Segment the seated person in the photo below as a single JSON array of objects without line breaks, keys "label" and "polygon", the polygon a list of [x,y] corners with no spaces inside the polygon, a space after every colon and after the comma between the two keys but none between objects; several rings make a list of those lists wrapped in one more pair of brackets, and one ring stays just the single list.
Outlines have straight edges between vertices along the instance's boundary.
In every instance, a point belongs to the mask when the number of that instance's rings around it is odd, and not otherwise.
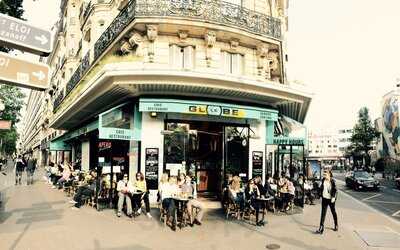
[{"label": "seated person", "polygon": [[[202,218],[204,213],[204,204],[197,200],[197,195],[196,184],[192,181],[191,176],[187,175],[185,178],[185,183],[183,183],[181,189],[182,193],[186,193],[188,197],[192,197],[193,198],[189,200],[187,204],[187,209],[189,216],[191,224],[189,225],[193,226],[193,224],[200,225],[201,225]],[[198,209],[199,210],[196,216],[193,221],[192,209],[193,207]]]},{"label": "seated person", "polygon": [[290,206],[290,205],[294,205],[291,203],[293,203],[295,195],[295,187],[292,181],[288,180],[287,183],[288,188],[288,192],[287,194],[285,204],[286,202],[286,211],[289,210]]},{"label": "seated person", "polygon": [[239,206],[240,212],[239,218],[242,217],[244,209],[245,202],[243,192],[240,187],[240,184],[241,180],[239,176],[234,176],[232,180],[231,184],[229,187],[229,195],[230,199],[236,203]]},{"label": "seated person", "polygon": [[266,181],[264,186],[265,196],[266,197],[271,196],[275,196],[276,194],[276,184],[275,186],[274,181],[268,174],[266,177]]},{"label": "seated person", "polygon": [[[62,188],[64,183],[67,181],[69,181],[71,175],[71,171],[69,165],[67,164],[65,165],[64,166],[64,167],[61,178],[59,179],[58,179],[57,183],[58,189],[61,189]],[[54,188],[56,188],[55,186]]]},{"label": "seated person", "polygon": [[246,196],[247,198],[248,196],[250,205],[255,209],[256,213],[256,225],[259,226],[263,226],[265,223],[263,219],[261,220],[259,220],[259,215],[260,209],[264,209],[264,202],[260,201],[259,201],[256,199],[261,197],[261,193],[255,181],[256,178],[250,180],[248,186],[247,185],[245,192],[246,192]]},{"label": "seated person", "polygon": [[150,212],[149,193],[147,189],[146,180],[144,179],[144,175],[140,172],[139,171],[136,175],[136,179],[134,183],[134,189],[143,193],[141,194],[132,196],[135,208],[136,209],[137,207],[137,213],[140,214],[141,212],[141,204],[142,200],[144,201],[146,210],[146,214],[148,218],[152,218]]},{"label": "seated person", "polygon": [[163,209],[167,211],[167,222],[166,222],[171,228],[174,232],[176,229],[176,225],[175,214],[176,208],[175,203],[173,199],[173,197],[177,196],[178,192],[177,178],[175,177],[170,177],[168,181],[168,176],[167,174],[163,174],[159,187],[159,191],[162,205]]},{"label": "seated person", "polygon": [[124,201],[126,201],[127,209],[127,214],[130,218],[132,215],[132,205],[131,201],[130,194],[133,190],[133,186],[131,182],[128,179],[128,175],[124,173],[123,179],[119,181],[117,185],[118,199],[118,209],[117,216],[120,217],[122,212],[122,209]]},{"label": "seated person", "polygon": [[73,200],[69,202],[74,204],[74,205],[73,209],[80,208],[83,204],[82,205],[82,200],[83,196],[92,197],[95,193],[97,182],[97,175],[96,171],[91,171],[89,175],[85,177],[85,179],[80,187],[78,187],[77,191],[73,199]]},{"label": "seated person", "polygon": [[184,173],[180,173],[179,176],[178,181],[177,183],[179,188],[181,188],[181,187],[185,182],[185,175]]}]

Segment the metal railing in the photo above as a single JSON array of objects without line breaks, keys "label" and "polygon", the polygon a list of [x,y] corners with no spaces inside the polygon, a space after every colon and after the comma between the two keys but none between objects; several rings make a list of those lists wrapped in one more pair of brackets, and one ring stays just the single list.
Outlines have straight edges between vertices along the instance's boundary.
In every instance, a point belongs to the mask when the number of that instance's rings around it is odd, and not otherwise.
[{"label": "metal railing", "polygon": [[90,50],[82,59],[81,63],[75,71],[71,77],[69,81],[66,86],[66,96],[72,91],[82,78],[89,68],[90,66],[89,57],[90,59]]},{"label": "metal railing", "polygon": [[[264,14],[259,12],[253,11],[238,5],[218,0],[131,0],[119,13],[109,26],[101,35],[94,45],[94,50],[93,61],[89,61],[89,52],[83,59],[80,65],[74,73],[66,86],[66,97],[79,82],[89,68],[109,47],[136,17],[176,17],[232,26],[257,34],[277,39],[282,39],[281,27],[281,23],[279,19]],[[64,96],[59,95],[54,102],[54,110],[60,105]],[[89,14],[91,8],[89,4],[85,11]]]},{"label": "metal railing", "polygon": [[250,32],[272,37],[276,39],[281,39],[281,24],[280,20],[262,13],[251,10],[235,4],[218,0],[136,0],[135,17],[147,17],[151,16],[168,17],[179,17],[192,19],[196,19],[200,21],[205,21],[219,24],[228,25],[243,29]]}]

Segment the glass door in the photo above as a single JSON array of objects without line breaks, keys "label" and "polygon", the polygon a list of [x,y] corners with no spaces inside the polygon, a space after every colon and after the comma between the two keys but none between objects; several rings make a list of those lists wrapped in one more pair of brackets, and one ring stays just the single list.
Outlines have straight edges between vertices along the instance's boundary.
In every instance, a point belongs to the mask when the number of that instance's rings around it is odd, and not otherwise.
[{"label": "glass door", "polygon": [[241,177],[242,181],[247,182],[248,178],[249,154],[249,128],[241,126],[225,126],[224,129],[224,175],[227,180],[227,176],[233,176],[237,175]]}]

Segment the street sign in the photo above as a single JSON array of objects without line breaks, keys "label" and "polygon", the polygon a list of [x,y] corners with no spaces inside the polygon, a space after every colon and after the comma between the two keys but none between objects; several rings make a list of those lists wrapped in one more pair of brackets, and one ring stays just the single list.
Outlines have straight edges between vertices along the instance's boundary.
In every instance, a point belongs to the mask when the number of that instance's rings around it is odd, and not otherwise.
[{"label": "street sign", "polygon": [[11,129],[11,121],[4,120],[0,120],[0,130],[7,130]]},{"label": "street sign", "polygon": [[20,59],[14,56],[11,56],[5,53],[0,53],[0,83],[3,81],[12,85],[42,90],[47,89],[49,85],[49,66],[45,64],[41,63],[35,63]]},{"label": "street sign", "polygon": [[0,43],[10,47],[33,53],[38,55],[45,56],[50,54],[52,50],[52,45],[51,32],[47,30],[37,27],[35,27],[22,20],[2,14],[0,14]]}]

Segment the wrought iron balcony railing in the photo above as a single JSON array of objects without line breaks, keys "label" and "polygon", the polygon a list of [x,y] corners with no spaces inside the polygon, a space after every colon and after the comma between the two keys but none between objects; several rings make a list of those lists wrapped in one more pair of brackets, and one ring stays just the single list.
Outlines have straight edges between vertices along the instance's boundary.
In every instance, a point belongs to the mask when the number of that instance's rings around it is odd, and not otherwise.
[{"label": "wrought iron balcony railing", "polygon": [[239,5],[218,0],[137,0],[135,10],[136,12],[135,17],[147,17],[151,16],[168,17],[179,17],[193,19],[237,27],[255,33],[272,37],[277,39],[281,39],[281,24],[279,19],[245,8]]},{"label": "wrought iron balcony railing", "polygon": [[[67,85],[66,92],[66,97],[79,82],[89,68],[107,49],[132,21],[137,17],[159,17],[163,18],[174,17],[203,21],[240,28],[253,33],[277,39],[282,39],[281,28],[281,23],[279,19],[230,3],[218,0],[131,0],[120,12],[105,31],[101,35],[94,45],[94,52],[93,61],[89,61],[89,52],[83,59],[80,65],[71,78]],[[62,103],[64,95],[59,95],[54,102],[54,110]],[[89,14],[91,8],[87,7]]]}]

